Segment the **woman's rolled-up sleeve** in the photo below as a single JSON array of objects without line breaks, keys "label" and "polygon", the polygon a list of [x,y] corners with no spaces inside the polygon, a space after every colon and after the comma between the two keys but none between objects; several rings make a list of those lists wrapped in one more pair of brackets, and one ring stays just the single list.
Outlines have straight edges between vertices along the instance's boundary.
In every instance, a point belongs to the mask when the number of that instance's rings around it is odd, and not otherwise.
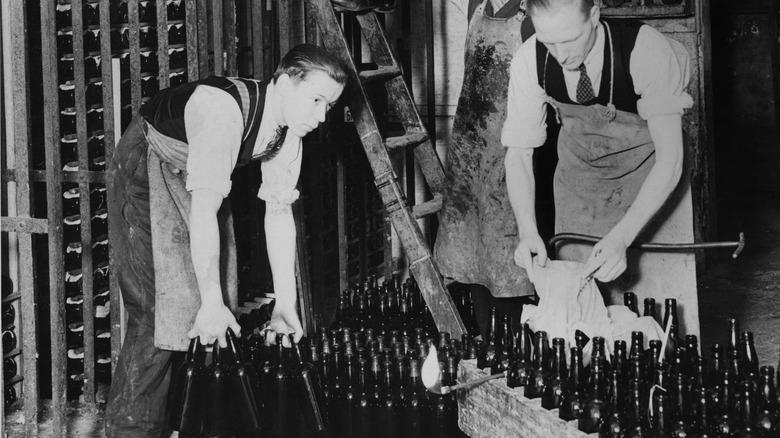
[{"label": "woman's rolled-up sleeve", "polygon": [[302,158],[302,140],[288,132],[288,136],[283,146],[277,155],[261,163],[262,177],[262,183],[258,191],[258,198],[270,203],[285,204],[292,204],[298,199],[299,195],[297,188]]}]

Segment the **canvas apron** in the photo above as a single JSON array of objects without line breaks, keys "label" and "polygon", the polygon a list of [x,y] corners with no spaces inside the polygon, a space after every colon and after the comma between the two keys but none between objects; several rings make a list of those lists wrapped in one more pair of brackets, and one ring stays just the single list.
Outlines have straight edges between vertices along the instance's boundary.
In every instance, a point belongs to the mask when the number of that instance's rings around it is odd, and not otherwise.
[{"label": "canvas apron", "polygon": [[[189,344],[187,332],[191,329],[200,306],[200,294],[190,253],[189,218],[191,195],[186,188],[186,170],[187,144],[163,135],[146,123],[146,137],[149,142],[148,157],[149,192],[153,258],[155,274],[155,346],[165,350],[186,351]],[[235,239],[230,206],[227,197],[217,214],[220,236],[220,277],[224,302],[234,313],[237,309],[237,264]]]},{"label": "canvas apron", "polygon": [[[646,121],[637,114],[620,110],[611,105],[594,104],[589,106],[564,103],[549,98],[548,102],[554,107],[562,126],[560,131],[557,148],[559,159],[553,182],[556,214],[555,233],[570,232],[603,237],[620,221],[634,201],[642,185],[655,163],[655,149]],[[658,304],[668,297],[673,297],[686,304],[686,323],[697,325],[687,333],[698,334],[698,309],[696,300],[695,261],[690,254],[642,253],[629,250],[628,269],[618,279],[602,287],[611,303],[622,304],[622,294],[626,291],[635,291],[640,299],[653,296]],[[636,239],[640,242],[655,242],[670,243],[693,242],[693,219],[689,181],[684,176],[663,207]],[[590,254],[592,245],[565,244],[557,250],[556,259],[585,262]],[[610,77],[610,87],[615,73],[605,71]],[[548,54],[547,62],[557,62]]]},{"label": "canvas apron", "polygon": [[504,165],[505,149],[500,142],[501,130],[506,114],[509,69],[512,58],[522,42],[521,28],[524,16],[522,11],[510,18],[493,18],[486,15],[484,1],[476,10],[470,22],[465,55],[465,75],[453,126],[452,139],[447,152],[446,180],[438,233],[434,250],[436,259],[442,273],[448,280],[469,284],[480,284],[487,287],[495,297],[533,295],[533,288],[524,271],[514,263],[513,255],[517,242],[517,227],[507,194]]}]

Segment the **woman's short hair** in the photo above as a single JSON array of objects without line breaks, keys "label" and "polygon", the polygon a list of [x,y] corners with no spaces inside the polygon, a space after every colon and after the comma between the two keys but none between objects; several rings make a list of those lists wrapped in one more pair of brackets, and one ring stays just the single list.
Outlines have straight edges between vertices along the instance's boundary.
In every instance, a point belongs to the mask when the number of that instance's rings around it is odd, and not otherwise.
[{"label": "woman's short hair", "polygon": [[342,85],[346,85],[348,77],[346,67],[343,62],[325,50],[317,46],[309,44],[302,44],[293,48],[283,57],[276,70],[273,76],[273,83],[283,74],[287,74],[293,81],[298,82],[306,79],[307,75],[314,71],[320,71],[326,74],[336,82]]}]

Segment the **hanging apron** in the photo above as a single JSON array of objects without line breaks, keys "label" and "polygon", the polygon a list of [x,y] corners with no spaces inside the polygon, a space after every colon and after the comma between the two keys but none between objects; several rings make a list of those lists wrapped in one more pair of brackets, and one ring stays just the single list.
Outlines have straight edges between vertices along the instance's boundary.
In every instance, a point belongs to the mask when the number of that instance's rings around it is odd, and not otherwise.
[{"label": "hanging apron", "polygon": [[517,226],[507,195],[504,165],[505,150],[500,141],[501,129],[506,113],[509,68],[513,56],[523,41],[521,30],[524,14],[521,10],[511,18],[493,18],[486,15],[484,1],[475,11],[469,25],[465,58],[465,75],[453,126],[452,139],[447,152],[446,180],[439,227],[434,250],[435,258],[446,280],[470,284],[480,284],[487,287],[495,297],[533,295],[533,288],[524,271],[514,263],[513,255],[517,242]]},{"label": "hanging apron", "polygon": [[[148,158],[149,196],[153,255],[155,275],[155,347],[168,350],[186,351],[189,344],[187,333],[191,329],[200,306],[200,294],[190,253],[189,219],[191,195],[186,188],[186,167],[187,147],[185,143],[162,135],[147,123],[146,136],[149,143]],[[235,237],[230,207],[227,197],[217,214],[220,236],[220,276],[224,303],[235,313],[237,309],[237,263]]]},{"label": "hanging apron", "polygon": [[[556,214],[555,233],[571,232],[603,237],[621,220],[635,199],[648,174],[655,163],[655,149],[646,121],[637,114],[616,109],[611,101],[607,106],[596,103],[589,106],[565,103],[549,98],[548,103],[554,107],[562,125],[557,146],[559,159],[553,183]],[[693,254],[667,253],[641,253],[629,249],[627,271],[613,282],[600,286],[608,292],[610,304],[623,304],[623,292],[634,291],[639,298],[652,297],[662,306],[664,298],[676,298],[682,306],[688,334],[698,334],[698,308],[695,273],[695,260]],[[693,241],[693,215],[688,172],[684,171],[681,181],[662,208],[635,240],[641,242],[680,243]],[[565,243],[557,249],[556,259],[585,262],[591,253],[592,245]],[[602,73],[610,75],[609,87],[613,86],[614,70]],[[547,62],[556,62],[548,53]],[[546,92],[546,66],[545,62],[544,87]],[[607,39],[611,37],[607,24]]]}]

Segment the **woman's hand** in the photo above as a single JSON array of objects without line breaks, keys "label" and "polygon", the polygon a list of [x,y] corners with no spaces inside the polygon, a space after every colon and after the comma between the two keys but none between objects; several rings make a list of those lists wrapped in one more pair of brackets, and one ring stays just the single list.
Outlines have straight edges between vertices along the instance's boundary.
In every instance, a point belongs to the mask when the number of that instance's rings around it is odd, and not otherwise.
[{"label": "woman's hand", "polygon": [[188,337],[192,339],[199,336],[201,344],[206,345],[212,344],[217,339],[221,348],[227,348],[226,335],[226,331],[229,326],[237,336],[240,336],[240,327],[231,311],[222,303],[217,303],[212,305],[202,304],[196,316],[195,320],[191,329],[188,333]]}]

